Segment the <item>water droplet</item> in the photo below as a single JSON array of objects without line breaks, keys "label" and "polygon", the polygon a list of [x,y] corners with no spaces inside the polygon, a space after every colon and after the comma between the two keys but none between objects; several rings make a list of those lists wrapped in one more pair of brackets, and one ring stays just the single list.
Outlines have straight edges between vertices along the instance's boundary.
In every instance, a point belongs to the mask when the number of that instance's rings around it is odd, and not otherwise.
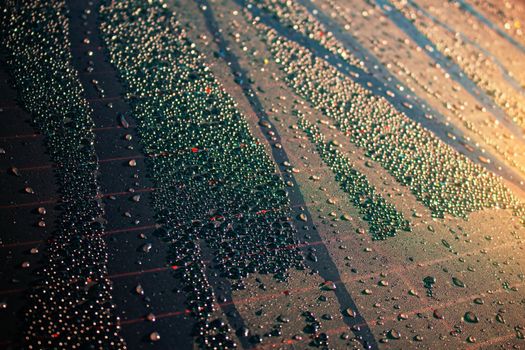
[{"label": "water droplet", "polygon": [[423,279],[424,285],[427,288],[432,287],[437,281],[438,280],[434,277],[432,276],[428,276]]},{"label": "water droplet", "polygon": [[138,284],[135,289],[135,292],[140,295],[144,295],[144,291],[143,287],[139,284]]},{"label": "water droplet", "polygon": [[352,221],[352,217],[348,214],[347,215],[346,213],[342,215],[342,219],[346,221]]},{"label": "water droplet", "polygon": [[263,120],[259,122],[259,126],[260,125],[266,128],[271,128],[271,126],[270,122],[266,120]]},{"label": "water droplet", "polygon": [[321,288],[325,290],[335,290],[337,288],[336,284],[332,281],[326,281],[322,283]]},{"label": "water droplet", "polygon": [[469,311],[464,314],[464,319],[466,322],[473,323],[478,323],[479,321],[477,316],[472,312]]},{"label": "water droplet", "polygon": [[290,319],[281,315],[278,317],[278,321],[284,323],[289,323],[290,321]]},{"label": "water droplet", "polygon": [[398,319],[401,320],[406,320],[410,317],[407,314],[401,313],[398,315]]},{"label": "water droplet", "polygon": [[299,214],[298,219],[304,222],[307,222],[308,221],[307,217],[304,213],[300,213],[302,214]]},{"label": "water droplet", "polygon": [[467,287],[466,286],[463,281],[455,277],[452,277],[453,284],[459,287],[463,288]]},{"label": "water droplet", "polygon": [[147,243],[142,246],[142,251],[146,253],[149,253],[152,248],[152,244],[151,243]]},{"label": "water droplet", "polygon": [[149,334],[151,335],[149,336],[150,340],[155,342],[160,340],[160,334],[157,332],[155,331]]},{"label": "water droplet", "polygon": [[354,318],[356,316],[356,312],[351,308],[347,308],[345,311],[345,314],[350,317]]},{"label": "water droplet", "polygon": [[433,312],[433,316],[437,319],[444,319],[444,316],[439,309],[435,309]]},{"label": "water droplet", "polygon": [[120,124],[123,128],[128,129],[130,126],[129,122],[128,122],[123,114],[120,114],[119,119]]},{"label": "water droplet", "polygon": [[482,305],[484,304],[484,300],[483,299],[478,297],[479,298],[475,298],[474,301],[475,304]]},{"label": "water droplet", "polygon": [[401,338],[401,334],[396,330],[394,329],[390,329],[387,334],[388,338],[397,340]]}]

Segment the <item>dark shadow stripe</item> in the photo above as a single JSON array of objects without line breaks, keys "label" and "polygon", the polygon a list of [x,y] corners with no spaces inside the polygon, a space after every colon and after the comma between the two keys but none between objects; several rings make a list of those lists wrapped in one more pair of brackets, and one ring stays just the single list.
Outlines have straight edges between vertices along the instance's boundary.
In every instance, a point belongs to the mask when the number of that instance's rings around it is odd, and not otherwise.
[{"label": "dark shadow stripe", "polygon": [[[469,39],[466,35],[461,32],[457,31],[427,11],[419,5],[413,0],[408,0],[408,3],[423,15],[428,18],[436,24],[444,29],[454,35],[458,34],[463,41],[473,46],[491,59],[497,67],[504,78],[515,90],[523,96],[525,96],[525,89],[514,77],[510,75],[508,70],[507,70],[502,62],[494,55],[490,51],[483,48],[476,42],[473,40]],[[521,134],[523,138],[523,132],[520,127]],[[515,125],[511,124],[510,125],[515,128]]]},{"label": "dark shadow stripe", "polygon": [[[439,51],[434,43],[425,35],[409,20],[405,17],[403,13],[396,9],[394,5],[389,0],[375,0],[375,3],[382,9],[384,14],[417,44],[434,62],[439,63],[444,70],[473,97],[482,105],[494,116],[499,120],[508,125],[508,118],[503,110],[495,105],[491,98],[482,90],[462,71],[461,67],[448,58]],[[518,137],[523,138],[523,133],[516,130],[516,127],[508,129]],[[427,48],[431,48],[430,52]]]},{"label": "dark shadow stripe", "polygon": [[525,47],[496,25],[486,17],[478,11],[471,5],[464,0],[455,0],[456,3],[459,4],[461,9],[469,13],[475,17],[503,38],[523,53],[525,53]]},{"label": "dark shadow stripe", "polygon": [[[200,242],[202,260],[211,262],[206,264],[206,277],[213,290],[221,309],[226,317],[231,328],[236,332],[244,328],[245,330],[247,328],[243,318],[236,307],[233,297],[231,281],[226,277],[220,275],[219,269],[209,266],[213,264],[213,260],[215,256],[214,251],[203,238]],[[254,344],[250,343],[248,337],[237,334],[241,345],[243,349],[253,348]]]},{"label": "dark shadow stripe", "polygon": [[[250,83],[245,77],[246,73],[231,50],[227,50],[227,43],[219,29],[215,16],[207,0],[199,0],[198,3],[207,7],[203,12],[207,27],[214,37],[219,47],[221,56],[229,65],[231,72],[236,78],[237,83],[241,86],[244,94],[260,121],[268,122],[274,132],[274,140],[270,140],[268,133],[262,132],[270,144],[281,143],[281,138],[277,130],[266,113],[258,97],[253,90]],[[346,287],[342,282],[334,291],[341,310],[351,308],[357,311],[354,318],[343,315],[344,321],[367,349],[377,349],[378,345],[368,325]],[[317,271],[324,280],[341,281],[341,277],[335,264],[332,260],[329,251],[324,244],[317,245],[318,262],[307,261],[310,268]],[[292,182],[294,186],[288,189],[289,198],[295,215],[302,213],[306,214],[307,220],[303,225],[315,228],[311,215],[307,208],[302,194],[299,189],[299,184],[292,173],[283,173],[284,179]],[[279,165],[289,160],[285,150],[272,147],[272,156],[275,162]],[[321,236],[316,229],[308,230],[298,227],[298,232],[311,235],[310,241],[321,241]],[[354,327],[359,324],[366,324],[359,329]],[[307,248],[302,248],[303,254],[307,253]],[[302,206],[305,210],[301,211]]]},{"label": "dark shadow stripe", "polygon": [[[374,95],[383,97],[399,111],[401,111],[411,119],[420,124],[443,142],[475,163],[483,167],[489,171],[502,177],[520,188],[524,186],[519,182],[523,179],[520,174],[504,163],[500,161],[490,152],[482,153],[478,150],[471,152],[462,144],[451,139],[445,125],[424,117],[428,114],[439,116],[441,120],[447,119],[426,103],[424,109],[421,104],[398,96],[394,97],[387,95],[384,86],[397,92],[396,84],[404,86],[400,81],[389,73],[393,86],[381,80],[357,67],[352,65],[335,55],[315,41],[282,25],[270,15],[253,6],[249,10],[254,16],[258,16],[263,24],[273,29],[281,36],[304,47],[311,52],[314,57],[324,60],[340,73],[371,91]],[[381,62],[371,54],[354,39],[350,35],[346,35],[342,38],[345,46],[351,43],[350,47],[357,47],[359,52],[366,53],[360,57],[366,57],[371,61],[371,65],[383,66]],[[481,163],[477,156],[483,156],[491,159],[491,164]],[[465,139],[465,134],[454,128],[453,135]],[[245,0],[234,0],[239,6],[246,8]],[[408,109],[403,106],[404,101],[413,104],[413,109]],[[411,90],[405,86],[405,90],[416,96]],[[318,11],[318,15],[323,15],[322,11]],[[372,83],[371,87],[367,86],[368,82]],[[334,35],[340,31],[334,30]]]}]

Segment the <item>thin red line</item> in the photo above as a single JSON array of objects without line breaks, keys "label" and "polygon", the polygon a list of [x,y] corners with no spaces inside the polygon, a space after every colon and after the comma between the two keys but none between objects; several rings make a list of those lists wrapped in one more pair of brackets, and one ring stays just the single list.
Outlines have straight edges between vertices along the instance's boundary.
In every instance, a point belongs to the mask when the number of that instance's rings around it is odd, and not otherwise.
[{"label": "thin red line", "polygon": [[[128,156],[116,157],[104,159],[99,160],[98,163],[105,163],[117,161],[137,159],[154,158],[162,155],[135,155],[133,156]],[[26,171],[41,170],[45,170],[54,168],[56,166],[53,164],[47,164],[45,165],[36,166],[20,167],[16,169],[20,172]],[[299,170],[302,172],[308,173],[316,170],[327,169],[321,166],[322,167],[312,167],[301,169]],[[272,174],[277,175],[287,172],[280,171],[280,170]],[[7,173],[9,170],[0,170],[0,173],[3,172]]]},{"label": "thin red line", "polygon": [[0,108],[4,109],[19,109],[23,110],[20,106],[20,105],[15,102],[14,101],[13,103],[11,99],[7,99],[3,100],[0,100]]},{"label": "thin red line", "polygon": [[0,245],[0,249],[5,248],[12,248],[20,246],[30,245],[43,243],[45,241],[41,240],[35,240],[31,241],[27,241],[14,243]]},{"label": "thin red line", "polygon": [[128,191],[117,192],[102,194],[99,195],[98,198],[104,198],[112,196],[117,196],[132,195],[136,193],[148,193],[157,190],[157,188],[150,187],[148,188],[136,189],[132,192]]},{"label": "thin red line", "polygon": [[[156,227],[156,225],[143,225],[145,226],[141,226],[126,228],[117,229],[105,231],[100,235],[103,236],[108,236],[114,234],[126,232],[132,232],[146,230],[151,229]],[[44,243],[46,241],[42,240],[36,240],[32,241],[26,241],[0,245],[0,249],[5,248],[11,248],[21,246]]]},{"label": "thin red line", "polygon": [[[318,287],[304,287],[290,290],[286,292],[273,293],[254,297],[246,298],[219,304],[219,306],[229,305],[233,303],[237,305],[248,304],[257,301],[272,299],[284,295],[288,295],[291,293],[298,293],[305,292],[316,289]],[[477,296],[486,296],[482,293],[480,294],[475,294],[465,297],[456,299],[451,302],[445,302],[431,305],[421,308],[406,312],[406,314],[411,315],[431,310],[438,308],[443,309],[463,302],[468,301]],[[335,283],[346,283],[366,278],[366,276],[359,275],[345,280],[333,281]],[[177,311],[159,315],[162,318],[177,316],[188,312],[186,311]],[[147,320],[143,317],[124,321],[120,323],[124,325],[141,322]],[[134,274],[160,271],[169,269],[169,267],[162,267],[149,270],[145,270]],[[14,290],[0,291],[0,295],[20,292],[26,289],[12,289]],[[121,274],[113,275],[113,278],[123,277],[129,275],[129,273],[125,273]],[[372,326],[376,325],[376,321],[371,321],[368,323]],[[385,320],[393,320],[397,318],[397,315],[389,318]],[[494,294],[502,293],[505,290],[497,290]],[[520,285],[525,284],[524,282],[517,284]],[[269,344],[269,346],[275,346],[275,344]],[[347,330],[347,327],[342,328]]]},{"label": "thin red line", "polygon": [[[409,290],[415,290],[414,286],[412,284],[408,278],[404,275],[404,272],[408,271],[407,269],[403,269],[401,270],[397,270],[393,273],[397,274],[402,281]],[[376,251],[378,253],[383,256],[386,256],[379,247],[378,245],[375,245],[372,249]],[[447,325],[446,326],[450,329],[453,329],[452,325],[448,323],[449,322],[444,319],[440,320]],[[430,308],[429,303],[427,299],[423,299],[424,303]]]},{"label": "thin red line", "polygon": [[132,232],[151,229],[157,227],[157,225],[144,225],[142,226],[133,227],[129,228],[125,228],[117,229],[106,231],[101,235],[103,236],[110,235],[118,233],[128,232]]},{"label": "thin red line", "polygon": [[94,128],[91,130],[95,132],[100,131],[117,130],[121,129],[125,130],[128,129],[132,129],[136,127],[133,125],[129,125],[129,127],[127,128],[125,128],[119,125],[117,125],[113,126],[101,127]]},{"label": "thin red line", "polygon": [[[473,294],[467,297],[456,299],[454,301],[431,305],[426,307],[412,310],[405,313],[408,315],[412,315],[433,310],[438,308],[442,309],[459,304],[464,302],[469,301],[478,296],[485,296],[485,294]],[[508,339],[511,335],[494,338],[487,341],[468,348],[468,350],[474,350],[486,345],[490,345]],[[341,326],[343,327],[328,329],[325,333],[334,334],[349,329],[345,326]],[[256,348],[259,349],[274,348],[283,345],[283,342],[267,344]],[[309,341],[309,337],[301,340],[296,340],[292,339],[286,340],[287,344],[300,343],[307,341]],[[395,321],[399,316],[392,316],[381,319],[382,322],[387,321]],[[377,326],[377,320],[371,320],[368,324],[371,327]],[[493,293],[492,295],[505,292],[501,289]],[[355,325],[361,327],[366,326],[365,322],[361,324]],[[525,282],[523,282],[517,285],[525,284]]]},{"label": "thin red line", "polygon": [[0,137],[1,142],[2,141],[5,141],[13,139],[33,138],[42,137],[42,134],[36,133],[32,133],[34,134],[24,134],[18,135],[4,136]]},{"label": "thin red line", "polygon": [[[31,134],[12,135],[10,136],[0,136],[0,141],[5,141],[13,139],[34,138],[40,137],[44,137],[45,136],[39,133],[33,133]],[[123,129],[123,130],[136,128],[134,127],[136,126],[132,125],[131,125],[127,128],[125,128],[119,125],[114,125],[116,126],[98,127],[90,129],[94,132],[102,131],[115,130]]]},{"label": "thin red line", "polygon": [[[129,156],[115,157],[104,159],[99,160],[98,163],[106,163],[116,161],[118,161],[136,159],[142,159],[146,157],[143,155],[135,155],[133,156]],[[51,163],[49,164],[41,165],[37,166],[33,166],[23,167],[17,168],[18,171],[24,171],[45,170],[54,168],[56,166],[55,165]],[[9,172],[6,170],[2,171],[5,172]]]},{"label": "thin red line", "polygon": [[[153,192],[156,188],[146,188],[144,189],[138,189],[133,192],[128,191],[109,193],[100,195],[100,197],[108,197],[114,195],[114,196],[119,195],[131,195],[135,193]],[[144,226],[127,229],[119,229],[105,232],[101,235],[107,235],[113,233],[144,229],[145,227],[152,228],[156,225],[147,225],[149,226]],[[29,242],[22,242],[14,243],[6,245],[1,245],[0,248],[12,247],[22,245],[26,245],[31,244],[34,242],[43,242],[41,241],[31,241]],[[307,246],[310,245],[306,243],[304,244],[300,244],[293,246],[299,248],[303,246]],[[317,242],[312,242],[311,244],[319,244],[323,242],[321,240]],[[315,204],[315,202],[312,202],[305,205]],[[293,208],[301,205],[290,206]]]},{"label": "thin red line", "polygon": [[115,73],[115,71],[113,70],[95,70],[91,72],[88,72],[84,70],[78,72],[79,75],[84,76],[90,76],[100,74],[108,74]]},{"label": "thin red line", "polygon": [[98,163],[104,163],[116,161],[126,160],[137,159],[142,159],[146,157],[143,155],[134,155],[132,156],[127,156],[115,157],[99,160]]},{"label": "thin red line", "polygon": [[47,200],[43,201],[33,202],[18,204],[8,205],[4,205],[0,206],[0,209],[8,209],[24,207],[38,206],[46,204],[53,204],[58,203],[58,200],[56,199],[50,199],[52,200]]},{"label": "thin red line", "polygon": [[[18,204],[6,205],[0,206],[0,209],[9,209],[32,206],[38,206],[46,204],[55,204],[61,201],[57,199],[51,199],[49,200],[41,201]],[[136,189],[132,192],[129,191],[117,192],[102,194],[97,195],[95,198],[103,198],[111,196],[133,195],[135,193],[153,192],[157,188],[145,188],[141,189]]]},{"label": "thin red line", "polygon": [[116,279],[124,277],[135,276],[149,273],[162,272],[173,268],[170,266],[165,266],[163,267],[159,267],[146,270],[136,271],[127,272],[114,274],[107,277],[110,279]]},{"label": "thin red line", "polygon": [[[388,269],[382,272],[393,273],[400,271],[407,271],[415,269],[419,267],[424,267],[433,265],[439,262],[451,260],[458,257],[472,254],[475,252],[467,252],[462,254],[456,255],[446,258],[437,259],[410,266],[399,266]],[[127,276],[139,275],[144,273],[164,271],[170,269],[170,267],[160,267],[147,270],[128,272],[112,275],[116,278]],[[365,279],[379,275],[381,273],[371,273],[364,275],[359,275],[345,280],[333,281],[336,283],[344,283],[351,282],[356,280]],[[0,291],[0,295],[24,291],[26,289],[18,289],[14,290]],[[427,310],[433,310],[437,305],[430,305],[426,307],[415,311],[415,313]],[[309,287],[300,289],[290,290],[290,292],[305,291],[315,289],[315,287]],[[491,248],[488,250],[493,250],[505,247],[506,246],[511,245],[511,243],[506,243]],[[302,245],[292,245],[285,248],[278,248],[281,249],[292,249]],[[468,298],[457,299],[456,302],[463,300],[469,300],[473,297],[466,297]],[[322,241],[317,241],[315,242],[311,242],[311,244],[322,244]],[[279,295],[282,293],[275,293],[271,295]],[[306,243],[301,246],[307,246],[310,244]],[[136,228],[136,230],[140,230],[142,228]],[[411,312],[406,313],[411,315]],[[120,229],[122,232],[124,229]],[[485,294],[479,294],[482,296]],[[451,303],[452,306],[455,303]],[[241,301],[245,299],[240,299]],[[501,292],[499,291],[495,293]]]},{"label": "thin red line", "polygon": [[[48,200],[42,201],[18,204],[6,205],[0,206],[0,209],[11,209],[23,207],[33,206],[37,206],[45,204],[52,204],[61,202],[57,199],[52,199]],[[118,192],[102,194],[97,195],[95,198],[103,198],[111,196],[132,195],[136,193],[152,192],[159,189],[157,188],[145,188],[143,189],[135,189],[133,192],[129,191]],[[299,207],[304,205],[315,204],[315,202],[310,203],[306,203],[301,205],[290,206],[290,208]]]},{"label": "thin red line", "polygon": [[20,289],[16,289],[4,290],[0,291],[0,295],[13,294],[25,291],[27,289],[23,288],[18,288]]},{"label": "thin red line", "polygon": [[516,338],[516,333],[514,332],[506,335],[502,336],[495,337],[479,343],[466,347],[466,350],[475,350],[484,347],[492,345]]},{"label": "thin red line", "polygon": [[[116,161],[138,159],[151,158],[155,158],[168,156],[177,154],[177,152],[181,153],[190,151],[193,149],[180,149],[176,151],[171,153],[151,154],[145,154],[147,155],[140,154],[128,156],[114,157],[103,159],[98,160],[98,163],[106,163]],[[36,170],[49,169],[54,167],[54,164],[44,164],[44,165],[21,167],[17,168],[18,171],[25,171]],[[310,169],[321,169],[322,167],[312,168]],[[6,170],[3,172],[7,172]]]},{"label": "thin red line", "polygon": [[124,99],[124,97],[122,96],[112,96],[114,97],[109,97],[91,98],[87,98],[85,99],[89,102],[99,102],[114,101],[120,99]]},{"label": "thin red line", "polygon": [[[141,154],[131,156],[127,156],[115,157],[104,159],[98,160],[98,163],[106,163],[116,161],[136,159],[153,158],[168,156],[173,155],[178,153],[176,152],[187,152],[193,149],[181,149],[177,151],[170,153],[153,154],[149,154],[145,155]],[[21,167],[17,168],[18,171],[23,171],[40,170],[51,169],[57,165],[51,164],[44,164],[44,165]],[[304,170],[312,170],[323,169],[323,167],[318,167],[314,168],[309,168]],[[279,174],[282,172],[277,172],[273,174]],[[7,173],[7,170],[2,171]]]},{"label": "thin red line", "polygon": [[[173,317],[178,316],[184,314],[189,314],[189,311],[186,310],[184,311],[168,312],[156,315],[155,316],[156,319],[159,319]],[[120,321],[120,325],[126,325],[138,323],[145,321],[146,321],[146,317],[140,317],[142,318],[137,318],[133,319],[125,320]]]},{"label": "thin red line", "polygon": [[[291,293],[298,293],[307,292],[319,288],[316,286],[310,287],[292,289],[285,292],[274,293],[259,296],[240,299],[235,301],[231,301],[224,303],[219,303],[219,306],[229,305],[233,303],[237,305],[248,304],[252,302],[260,301],[268,299],[274,299],[283,295],[287,295]],[[431,311],[437,309],[444,309],[451,306],[471,300],[475,297],[480,296],[486,296],[482,293],[480,294],[473,294],[469,296],[461,298],[458,298],[451,302],[446,302],[435,304],[431,304],[421,308],[415,309],[405,313],[411,315],[427,311]],[[337,284],[346,283],[368,278],[370,276],[378,275],[381,273],[376,273],[372,274],[355,276],[344,280],[332,281]],[[137,318],[139,319],[130,320],[126,323],[135,323],[146,319],[142,318]],[[397,319],[397,315],[390,318],[386,318],[386,320],[393,320]],[[369,324],[374,326],[376,325],[376,321],[370,321]],[[505,290],[499,290],[492,294],[502,293]],[[405,271],[412,267],[404,267]],[[174,312],[177,314],[181,314],[185,312]],[[517,285],[525,284],[525,282],[522,282]],[[458,256],[456,256],[449,258],[451,259]],[[390,273],[390,270],[385,271]],[[167,266],[166,270],[169,270]]]},{"label": "thin red line", "polygon": [[[33,171],[38,170],[36,171],[49,169],[53,168],[53,164],[46,164],[44,165],[36,166],[32,166],[20,168],[17,168],[18,171]],[[7,172],[6,170],[5,172]]]}]

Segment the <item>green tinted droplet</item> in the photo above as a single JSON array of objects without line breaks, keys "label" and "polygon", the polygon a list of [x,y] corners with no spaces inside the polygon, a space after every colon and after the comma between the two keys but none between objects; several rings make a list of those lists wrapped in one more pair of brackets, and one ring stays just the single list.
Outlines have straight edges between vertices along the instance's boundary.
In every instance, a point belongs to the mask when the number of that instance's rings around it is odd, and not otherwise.
[{"label": "green tinted droplet", "polygon": [[394,329],[390,329],[387,334],[388,338],[392,339],[397,340],[401,338],[401,334],[396,330]]},{"label": "green tinted droplet", "polygon": [[480,305],[484,304],[484,300],[481,298],[475,298],[474,301],[474,303]]},{"label": "green tinted droplet", "polygon": [[464,314],[464,319],[466,322],[473,323],[478,323],[479,321],[478,317],[472,312],[469,311]]},{"label": "green tinted droplet", "polygon": [[452,277],[453,284],[458,287],[465,288],[466,286],[463,281],[455,277]]}]

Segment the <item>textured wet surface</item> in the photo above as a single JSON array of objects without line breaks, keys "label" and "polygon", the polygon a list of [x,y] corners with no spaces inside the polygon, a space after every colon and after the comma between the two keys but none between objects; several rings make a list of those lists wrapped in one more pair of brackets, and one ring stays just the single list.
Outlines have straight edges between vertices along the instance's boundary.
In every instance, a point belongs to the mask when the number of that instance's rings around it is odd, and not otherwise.
[{"label": "textured wet surface", "polygon": [[128,349],[305,349],[388,348],[517,349],[525,347],[524,235],[523,179],[525,175],[524,106],[523,5],[517,2],[439,1],[240,0],[116,1],[2,1],[0,176],[1,241],[0,348]]}]

